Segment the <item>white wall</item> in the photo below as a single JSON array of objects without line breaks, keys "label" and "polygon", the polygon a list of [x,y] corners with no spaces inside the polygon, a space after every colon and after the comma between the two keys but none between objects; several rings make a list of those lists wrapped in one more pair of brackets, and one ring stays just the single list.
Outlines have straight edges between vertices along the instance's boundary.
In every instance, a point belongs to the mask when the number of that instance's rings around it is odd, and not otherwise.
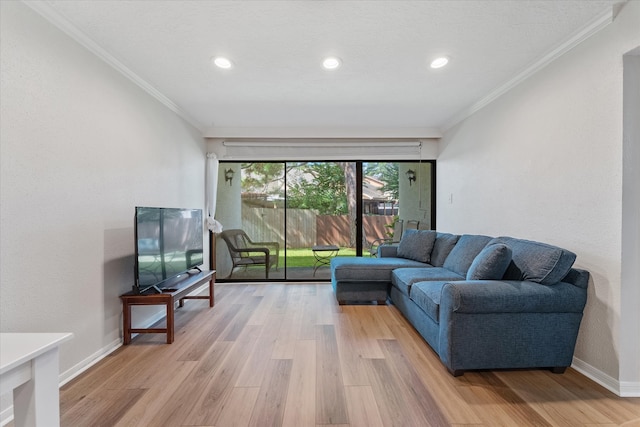
[{"label": "white wall", "polygon": [[[121,314],[120,294],[131,289],[133,282],[133,218],[136,205],[204,208],[205,145],[200,133],[105,63],[66,36],[22,3],[2,1],[1,6],[1,101],[0,124],[1,160],[0,192],[1,196],[0,327],[1,332],[32,332],[67,331],[75,333],[75,338],[61,347],[61,371],[70,375],[120,342]],[[140,312],[135,323],[147,321]],[[152,316],[159,311],[153,310],[144,315]]]},{"label": "white wall", "polygon": [[[623,158],[622,96],[623,92],[623,54],[640,45],[640,2],[631,2],[625,6],[612,24],[494,102],[446,132],[441,143],[437,173],[437,217],[439,230],[460,233],[479,233],[491,235],[508,235],[542,241],[561,246],[578,253],[576,266],[589,270],[592,276],[587,304],[575,355],[581,362],[611,388],[619,388],[621,355],[621,258]],[[625,379],[640,389],[640,377]],[[626,183],[637,194],[640,182]],[[640,301],[635,301],[636,312]]]},{"label": "white wall", "polygon": [[623,142],[622,241],[621,335],[621,368],[620,372],[621,390],[631,389],[634,379],[640,378],[640,323],[640,247],[640,170],[640,46],[624,57],[624,95]]}]

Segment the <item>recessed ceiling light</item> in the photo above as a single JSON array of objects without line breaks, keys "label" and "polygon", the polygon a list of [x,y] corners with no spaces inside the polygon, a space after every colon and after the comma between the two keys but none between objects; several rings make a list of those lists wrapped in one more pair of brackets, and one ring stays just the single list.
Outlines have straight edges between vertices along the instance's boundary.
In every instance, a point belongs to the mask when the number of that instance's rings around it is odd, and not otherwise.
[{"label": "recessed ceiling light", "polygon": [[233,64],[230,60],[224,57],[214,57],[213,62],[216,66],[220,68],[227,69],[231,68]]},{"label": "recessed ceiling light", "polygon": [[440,57],[435,59],[431,62],[430,67],[435,69],[443,67],[449,62],[449,59],[446,57]]},{"label": "recessed ceiling light", "polygon": [[335,57],[328,57],[324,59],[323,63],[323,67],[330,70],[338,68],[341,64],[341,60],[339,58]]}]

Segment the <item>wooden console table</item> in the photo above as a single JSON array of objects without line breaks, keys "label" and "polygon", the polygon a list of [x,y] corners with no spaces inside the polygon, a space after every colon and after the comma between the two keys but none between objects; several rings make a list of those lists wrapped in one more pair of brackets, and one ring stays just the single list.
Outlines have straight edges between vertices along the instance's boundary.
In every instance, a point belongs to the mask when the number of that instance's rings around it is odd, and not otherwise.
[{"label": "wooden console table", "polygon": [[[152,291],[139,294],[132,291],[120,296],[123,306],[123,345],[131,343],[131,333],[166,333],[167,337],[166,342],[170,345],[174,340],[174,310],[176,300],[182,308],[185,299],[208,299],[210,308],[214,306],[214,296],[215,270],[191,274],[186,278],[177,282],[169,288],[163,290],[163,294]],[[131,328],[131,306],[136,305],[166,305],[166,328]],[[207,281],[209,282],[209,296],[193,296],[187,295]]]}]

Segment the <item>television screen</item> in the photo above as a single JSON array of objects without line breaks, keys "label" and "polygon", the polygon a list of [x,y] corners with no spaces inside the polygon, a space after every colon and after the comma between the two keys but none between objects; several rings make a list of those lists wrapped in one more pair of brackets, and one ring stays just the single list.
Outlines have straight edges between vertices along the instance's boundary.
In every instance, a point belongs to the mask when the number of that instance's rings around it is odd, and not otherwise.
[{"label": "television screen", "polygon": [[146,207],[136,207],[135,219],[136,263],[136,287],[140,293],[152,287],[159,290],[166,285],[168,280],[203,264],[203,215],[201,209],[189,209]]}]

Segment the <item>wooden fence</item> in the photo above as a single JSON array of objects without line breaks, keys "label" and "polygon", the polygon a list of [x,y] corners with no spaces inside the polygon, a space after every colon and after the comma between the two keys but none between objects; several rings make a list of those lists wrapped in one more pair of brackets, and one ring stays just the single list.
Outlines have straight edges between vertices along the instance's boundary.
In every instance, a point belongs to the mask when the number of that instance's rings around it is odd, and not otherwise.
[{"label": "wooden fence", "polygon": [[[288,209],[286,213],[287,248],[309,248],[316,245],[334,244],[343,247],[350,247],[350,228],[348,216],[317,215],[316,211],[308,209]],[[242,213],[242,220],[243,228],[253,241],[284,242],[285,238],[284,234],[285,212],[284,208],[256,208],[243,206]],[[364,240],[368,242],[385,236],[388,230],[385,226],[393,221],[393,216],[389,215],[364,216]]]}]

